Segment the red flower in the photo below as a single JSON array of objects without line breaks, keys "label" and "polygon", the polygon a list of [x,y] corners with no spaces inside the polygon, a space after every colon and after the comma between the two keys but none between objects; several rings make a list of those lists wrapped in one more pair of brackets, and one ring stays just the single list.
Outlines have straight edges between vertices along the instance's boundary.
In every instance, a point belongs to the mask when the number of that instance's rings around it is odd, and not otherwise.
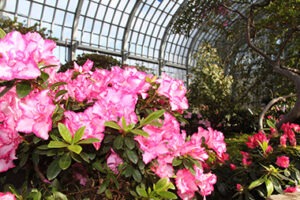
[{"label": "red flower", "polygon": [[285,156],[278,156],[276,161],[276,165],[278,165],[280,167],[285,168],[289,167],[289,157]]}]

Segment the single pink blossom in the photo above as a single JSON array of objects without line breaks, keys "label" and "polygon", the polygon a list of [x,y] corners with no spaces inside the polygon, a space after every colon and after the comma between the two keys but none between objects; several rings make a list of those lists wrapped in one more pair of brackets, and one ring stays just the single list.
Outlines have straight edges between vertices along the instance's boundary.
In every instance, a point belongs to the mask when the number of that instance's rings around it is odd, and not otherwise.
[{"label": "single pink blossom", "polygon": [[38,137],[43,138],[41,139],[47,140],[49,136],[49,132],[52,128],[52,120],[51,118],[56,106],[53,104],[52,100],[48,95],[48,90],[41,91],[33,90],[29,95],[24,98],[19,102],[19,106],[22,113],[17,123],[16,130],[21,132],[28,133],[34,133]]},{"label": "single pink blossom", "polygon": [[230,163],[230,169],[232,170],[236,170],[236,168],[237,168],[235,164]]},{"label": "single pink blossom", "polygon": [[180,80],[176,80],[172,78],[165,74],[162,74],[162,78],[157,80],[157,83],[161,84],[157,90],[157,93],[166,97],[169,98],[170,103],[171,107],[172,110],[182,112],[188,108],[188,102],[186,96],[186,89],[182,81]]},{"label": "single pink blossom", "polygon": [[197,185],[200,190],[199,193],[204,197],[209,195],[213,192],[214,188],[214,184],[217,182],[217,178],[216,175],[213,174],[209,172],[210,173],[204,173],[203,169],[196,166],[194,166],[195,174],[195,181]]},{"label": "single pink blossom", "polygon": [[194,175],[187,169],[182,169],[177,171],[175,181],[177,189],[177,194],[183,199],[188,200],[193,198],[195,194],[195,190],[196,192],[198,190],[197,185],[195,182],[196,179]]},{"label": "single pink blossom", "polygon": [[250,154],[248,152],[240,151],[240,152],[242,155],[242,165],[247,166],[251,165],[252,164],[252,160]]},{"label": "single pink blossom", "polygon": [[112,149],[111,148],[111,152],[108,158],[107,159],[107,164],[110,169],[116,174],[118,174],[119,173],[118,168],[119,165],[123,163],[123,161],[119,155]]},{"label": "single pink blossom", "polygon": [[84,112],[82,112],[64,111],[65,119],[64,123],[70,131],[72,135],[74,135],[76,131],[80,128],[84,126],[85,127],[85,131],[83,136],[82,139],[95,138],[99,140],[99,142],[97,142],[93,143],[94,147],[98,150],[104,137],[104,124],[105,120],[100,117],[100,116],[93,113],[93,107],[89,107],[91,108],[87,108]]},{"label": "single pink blossom", "polygon": [[297,186],[293,187],[289,186],[291,187],[287,187],[284,191],[286,193],[290,193],[299,192],[300,191],[298,187]]},{"label": "single pink blossom", "polygon": [[191,141],[195,140],[198,144],[202,144],[202,138],[203,138],[205,143],[208,147],[209,148],[214,150],[219,158],[222,158],[223,153],[227,152],[226,151],[226,144],[224,140],[224,136],[221,132],[214,130],[210,127],[207,129],[201,128],[203,127],[198,127],[198,132],[192,135],[191,140]]},{"label": "single pink blossom", "polygon": [[280,167],[284,168],[288,168],[289,166],[289,157],[285,156],[278,156],[276,161],[276,165],[278,165]]},{"label": "single pink blossom", "polygon": [[236,187],[237,191],[242,192],[243,190],[243,186],[240,184],[236,184]]},{"label": "single pink blossom", "polygon": [[13,195],[13,194],[9,192],[5,192],[5,193],[0,192],[0,200],[16,200],[15,195]]}]

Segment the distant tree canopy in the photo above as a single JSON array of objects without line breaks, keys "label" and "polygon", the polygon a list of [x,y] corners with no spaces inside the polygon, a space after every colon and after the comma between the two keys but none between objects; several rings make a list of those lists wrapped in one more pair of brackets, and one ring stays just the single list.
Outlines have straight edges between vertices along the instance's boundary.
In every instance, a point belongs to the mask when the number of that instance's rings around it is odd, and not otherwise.
[{"label": "distant tree canopy", "polygon": [[[86,54],[78,55],[75,61],[78,65],[82,66],[88,59],[94,62],[94,63],[93,67],[96,68],[109,69],[113,66],[119,66],[121,63],[116,59],[111,56],[96,54],[97,53],[92,53],[90,54]],[[65,64],[61,66],[60,71],[65,71],[70,68],[73,68],[74,66],[74,61],[70,61]]]},{"label": "distant tree canopy", "polygon": [[205,30],[209,29],[219,35],[209,42],[218,50],[218,53],[224,64],[224,72],[233,76],[234,82],[232,87],[238,90],[243,90],[245,95],[238,93],[241,100],[248,99],[240,97],[247,97],[250,93],[253,99],[257,98],[268,100],[277,96],[296,92],[298,97],[294,108],[276,125],[279,127],[285,122],[294,120],[300,116],[300,71],[299,67],[300,55],[300,4],[299,0],[263,0],[259,1],[247,0],[190,0],[184,9],[172,28],[174,32],[189,35],[193,29],[197,28]]},{"label": "distant tree canopy", "polygon": [[27,26],[22,23],[17,21],[17,18],[14,18],[13,20],[9,18],[0,18],[0,27],[7,33],[8,33],[15,30],[23,34],[25,34],[29,32],[37,32],[44,38],[49,39],[56,40],[56,38],[51,37],[51,31],[46,29],[47,28],[41,28],[39,24],[37,23],[36,23],[32,26],[27,27]]}]

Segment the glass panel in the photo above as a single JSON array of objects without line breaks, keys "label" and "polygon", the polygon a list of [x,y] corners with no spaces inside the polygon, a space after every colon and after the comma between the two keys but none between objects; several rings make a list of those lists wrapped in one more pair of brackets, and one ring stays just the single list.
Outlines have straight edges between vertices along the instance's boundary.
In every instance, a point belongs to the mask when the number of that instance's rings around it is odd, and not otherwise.
[{"label": "glass panel", "polygon": [[53,21],[53,17],[54,9],[50,7],[45,6],[43,14],[42,20],[47,22],[51,22]]},{"label": "glass panel", "polygon": [[90,2],[88,9],[87,16],[88,16],[93,18],[96,14],[97,4],[92,2]]},{"label": "glass panel", "polygon": [[31,6],[31,11],[30,16],[33,18],[38,20],[41,19],[42,13],[42,8],[43,8],[41,4],[33,3]]},{"label": "glass panel", "polygon": [[[19,1],[18,6],[18,13],[22,14],[23,15],[27,16],[29,15],[30,5],[30,4],[27,0],[26,2],[22,3],[24,2],[20,3]],[[6,4],[9,4],[5,6],[9,8],[10,6],[13,10],[11,11],[14,11],[15,7],[11,7],[16,5],[10,4],[7,2],[15,2],[13,1],[6,1]]]}]

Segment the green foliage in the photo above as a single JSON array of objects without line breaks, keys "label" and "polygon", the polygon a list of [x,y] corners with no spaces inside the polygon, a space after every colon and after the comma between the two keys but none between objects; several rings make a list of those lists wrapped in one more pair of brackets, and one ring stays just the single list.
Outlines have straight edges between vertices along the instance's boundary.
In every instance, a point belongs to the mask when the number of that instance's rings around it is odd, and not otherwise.
[{"label": "green foliage", "polygon": [[[111,56],[104,55],[98,54],[85,54],[81,55],[78,55],[76,59],[76,63],[80,66],[82,66],[88,59],[94,62],[94,64],[93,69],[98,68],[106,69],[110,69],[113,66],[119,66],[121,63],[117,60]],[[61,65],[60,71],[64,72],[65,71],[68,69],[72,69],[74,66],[74,61],[70,61],[63,65]]]},{"label": "green foliage", "polygon": [[36,23],[32,26],[28,27],[24,24],[20,22],[17,21],[17,18],[14,18],[13,20],[9,18],[1,18],[0,21],[0,28],[4,30],[2,31],[0,31],[1,33],[0,39],[2,35],[3,37],[4,32],[6,33],[10,32],[14,30],[19,32],[23,34],[25,34],[29,32],[37,32],[44,38],[49,39],[56,40],[56,38],[51,37],[51,31],[50,31],[45,28],[40,28],[40,24]]},{"label": "green foliage", "polygon": [[[228,138],[226,141],[228,149],[227,150],[231,158],[229,162],[222,166],[215,168],[214,171],[218,177],[218,181],[215,192],[209,199],[225,199],[231,195],[231,199],[250,200],[265,199],[273,194],[281,194],[289,186],[297,186],[300,180],[300,168],[299,161],[300,149],[299,145],[300,141],[298,132],[295,132],[296,135],[297,145],[284,147],[280,145],[280,137],[283,131],[280,131],[270,134],[270,127],[274,127],[274,120],[269,119],[267,120],[268,128],[265,129],[269,142],[264,141],[262,143],[258,141],[258,146],[254,148],[248,148],[245,143],[247,142],[250,135],[238,135],[234,138]],[[290,158],[290,165],[286,168],[279,167],[276,163],[277,157],[284,155]],[[251,161],[250,165],[246,166],[242,164],[243,158],[240,153],[240,151],[247,152]],[[273,147],[272,151],[267,150],[267,145]],[[234,169],[228,165],[233,164],[237,167]],[[236,188],[237,183],[241,185],[241,189]]]},{"label": "green foliage", "polygon": [[151,187],[146,188],[144,184],[138,185],[136,188],[136,192],[133,192],[134,196],[140,199],[146,200],[147,199],[159,200],[166,199],[177,199],[177,195],[172,192],[168,191],[169,189],[174,190],[175,188],[175,186],[166,178],[164,178],[159,180],[153,185],[152,189]]}]

